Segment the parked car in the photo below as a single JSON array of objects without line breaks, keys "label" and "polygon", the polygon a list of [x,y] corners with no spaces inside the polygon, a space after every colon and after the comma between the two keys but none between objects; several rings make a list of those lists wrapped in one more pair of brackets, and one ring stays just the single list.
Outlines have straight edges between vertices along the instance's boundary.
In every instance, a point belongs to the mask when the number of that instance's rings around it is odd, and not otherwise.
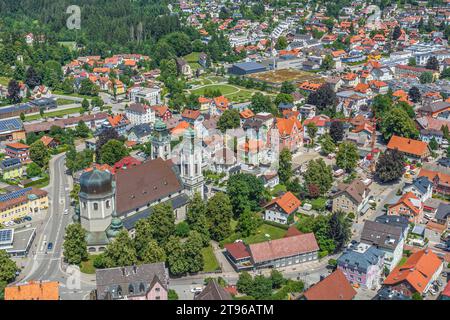
[{"label": "parked car", "polygon": [[192,293],[196,294],[202,292],[203,289],[200,287],[195,287],[197,288],[192,288],[191,290],[191,294]]},{"label": "parked car", "polygon": [[63,214],[65,215],[69,214],[69,210],[67,209],[65,209]]},{"label": "parked car", "polygon": [[32,219],[32,217],[30,216],[27,216],[23,217],[23,220],[26,221],[31,221]]},{"label": "parked car", "polygon": [[49,244],[48,242],[47,250],[52,250],[53,248],[53,244],[51,241]]}]

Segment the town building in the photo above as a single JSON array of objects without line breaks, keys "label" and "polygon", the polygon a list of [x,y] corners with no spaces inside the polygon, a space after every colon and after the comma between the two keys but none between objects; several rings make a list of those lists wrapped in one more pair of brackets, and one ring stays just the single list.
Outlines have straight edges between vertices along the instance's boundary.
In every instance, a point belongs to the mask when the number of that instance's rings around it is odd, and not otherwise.
[{"label": "town building", "polygon": [[264,219],[268,221],[271,221],[283,224],[289,224],[289,221],[293,222],[295,213],[296,213],[301,205],[301,201],[291,192],[286,192],[286,193],[276,198],[271,201],[265,206]]},{"label": "town building", "polygon": [[303,294],[301,298],[303,300],[353,300],[357,293],[347,279],[345,275],[341,270],[338,269],[323,279],[306,290]]},{"label": "town building", "polygon": [[59,289],[59,282],[55,281],[31,281],[26,283],[8,286],[5,288],[4,297],[5,300],[60,300]]},{"label": "town building", "polygon": [[194,300],[204,301],[211,300],[219,301],[222,300],[232,300],[232,298],[231,294],[218,284],[217,280],[213,279],[208,282],[208,283],[204,289],[198,294],[194,297]]},{"label": "town building", "polygon": [[32,187],[26,188],[0,195],[0,224],[30,215],[38,214],[47,209],[48,207],[48,195],[46,191]]},{"label": "town building", "polygon": [[392,150],[396,149],[401,152],[407,157],[413,159],[417,159],[422,160],[426,158],[430,155],[430,151],[427,143],[425,142],[393,135],[387,145],[387,148]]},{"label": "town building", "polygon": [[22,164],[18,158],[11,158],[3,160],[0,163],[0,175],[4,181],[5,180],[17,179],[21,177],[22,177],[24,169]]},{"label": "town building", "polygon": [[369,201],[370,188],[360,180],[355,180],[349,184],[342,183],[338,185],[338,190],[332,197],[332,212],[341,211],[348,213],[360,214]]},{"label": "town building", "polygon": [[127,118],[133,126],[146,123],[147,124],[151,124],[152,126],[155,121],[155,113],[153,109],[148,105],[140,103],[133,103],[126,109],[125,113]]},{"label": "town building", "polygon": [[5,149],[6,155],[7,155],[11,158],[15,158],[20,160],[21,163],[27,163],[31,162],[30,155],[30,150],[29,152],[30,147],[28,145],[18,142],[14,143],[11,143],[6,145]]}]

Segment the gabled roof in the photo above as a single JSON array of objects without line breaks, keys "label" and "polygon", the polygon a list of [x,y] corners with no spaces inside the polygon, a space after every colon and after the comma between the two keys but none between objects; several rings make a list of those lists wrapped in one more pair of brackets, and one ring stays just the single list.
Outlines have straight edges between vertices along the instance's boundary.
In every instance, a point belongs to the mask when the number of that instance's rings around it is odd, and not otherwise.
[{"label": "gabled roof", "polygon": [[301,201],[291,192],[286,192],[286,193],[274,199],[268,204],[265,206],[266,208],[271,207],[275,204],[276,205],[284,211],[288,215],[294,212],[298,209],[301,204]]},{"label": "gabled roof", "polygon": [[408,208],[416,215],[419,215],[421,202],[412,192],[406,192],[398,201],[398,202],[390,206],[389,208],[395,207],[401,204],[405,205]]},{"label": "gabled roof", "polygon": [[207,286],[203,289],[201,293],[194,297],[194,300],[232,300],[231,294],[218,284],[217,280],[213,279],[208,282]]},{"label": "gabled roof", "polygon": [[31,148],[27,145],[19,142],[14,143],[6,144],[7,149],[8,148],[17,149],[27,149]]},{"label": "gabled roof", "polygon": [[357,293],[347,279],[344,273],[339,269],[338,269],[322,280],[317,283],[304,292],[304,296],[305,296],[307,300],[352,300]]},{"label": "gabled roof", "polygon": [[288,119],[282,118],[276,118],[276,125],[278,129],[281,136],[290,135],[293,133],[294,126],[295,127],[299,130],[303,129],[300,121],[295,117],[292,117]]},{"label": "gabled roof", "polygon": [[393,135],[390,140],[387,146],[388,149],[397,149],[402,152],[409,154],[411,154],[422,157],[428,152],[428,144],[425,142],[417,140],[401,137]]},{"label": "gabled roof", "polygon": [[28,283],[5,287],[4,298],[6,300],[59,300],[59,282],[53,281],[31,281]]},{"label": "gabled roof", "polygon": [[361,235],[361,242],[362,242],[377,246],[378,248],[382,248],[386,249],[393,250],[397,247],[402,237],[403,233],[401,227],[398,227],[373,221],[367,220],[364,225]]},{"label": "gabled roof", "polygon": [[429,249],[423,249],[411,255],[403,265],[394,269],[387,277],[384,282],[385,285],[394,285],[404,281],[408,282],[417,292],[422,293],[432,279],[432,277],[443,263],[436,254]]},{"label": "gabled roof", "polygon": [[198,118],[200,115],[201,114],[199,110],[195,110],[185,108],[182,113],[182,117],[185,118],[194,120]]}]

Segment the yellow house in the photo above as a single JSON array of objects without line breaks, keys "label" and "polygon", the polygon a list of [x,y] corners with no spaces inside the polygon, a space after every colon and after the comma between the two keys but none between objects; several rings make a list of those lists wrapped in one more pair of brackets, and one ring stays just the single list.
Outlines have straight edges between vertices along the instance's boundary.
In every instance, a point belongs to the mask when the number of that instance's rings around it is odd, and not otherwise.
[{"label": "yellow house", "polygon": [[11,159],[6,159],[0,162],[0,174],[4,180],[8,180],[22,177],[24,171],[23,166],[18,158],[9,158]]},{"label": "yellow house", "polygon": [[112,95],[114,95],[114,90],[115,92],[115,94],[118,95],[124,94],[126,90],[125,86],[122,81],[121,81],[117,79],[110,80],[108,87],[109,87],[108,92]]},{"label": "yellow house", "polygon": [[9,194],[0,195],[0,224],[23,217],[39,213],[48,208],[48,194],[46,191],[32,187],[30,187],[7,193]]}]

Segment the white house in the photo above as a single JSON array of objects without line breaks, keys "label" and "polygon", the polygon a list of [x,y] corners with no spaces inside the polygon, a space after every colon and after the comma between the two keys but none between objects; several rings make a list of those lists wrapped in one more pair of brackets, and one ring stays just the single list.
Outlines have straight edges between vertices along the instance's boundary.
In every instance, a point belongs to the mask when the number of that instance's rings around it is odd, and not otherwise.
[{"label": "white house", "polygon": [[265,207],[264,220],[271,221],[283,224],[288,224],[289,217],[294,215],[298,210],[301,204],[301,202],[295,195],[290,192],[286,192],[286,193],[274,199],[268,204]]},{"label": "white house", "polygon": [[161,89],[157,87],[152,88],[136,87],[129,90],[129,97],[130,101],[135,102],[145,103],[149,105],[157,105],[161,104]]},{"label": "white house", "polygon": [[153,109],[148,105],[140,103],[132,103],[126,110],[126,116],[130,121],[130,122],[133,126],[146,123],[149,124],[153,124],[155,121],[155,113]]}]

